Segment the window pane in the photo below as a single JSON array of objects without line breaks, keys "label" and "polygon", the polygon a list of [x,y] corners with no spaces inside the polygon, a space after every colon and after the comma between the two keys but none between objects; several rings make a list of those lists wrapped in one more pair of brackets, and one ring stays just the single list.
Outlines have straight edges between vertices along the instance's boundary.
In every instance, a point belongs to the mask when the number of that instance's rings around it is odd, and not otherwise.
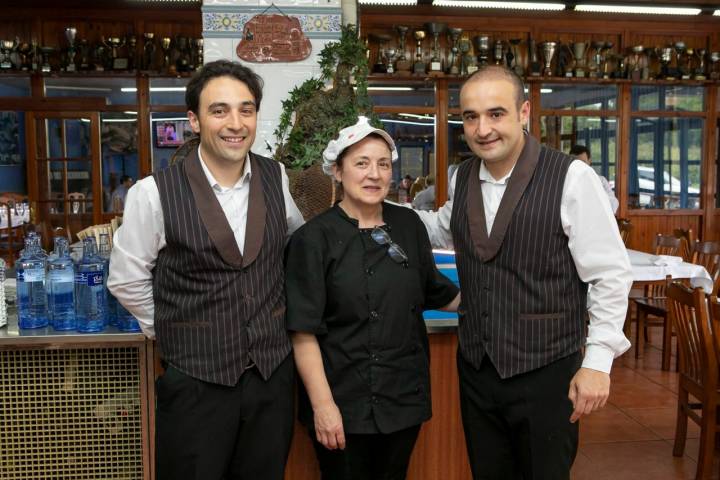
[{"label": "window pane", "polygon": [[553,110],[570,110],[574,109],[591,110],[616,110],[617,106],[617,86],[613,85],[591,85],[543,84],[541,87],[541,108]]},{"label": "window pane", "polygon": [[434,143],[435,117],[431,115],[424,115],[400,114],[385,114],[379,115],[384,127],[394,140],[398,149],[399,159],[393,165],[393,183],[388,197],[393,200],[398,200],[403,202],[411,200],[410,189],[399,189],[400,182],[408,174],[413,182],[422,177],[435,173],[435,147]]},{"label": "window pane", "polygon": [[701,171],[704,120],[699,118],[655,117],[632,118],[630,137],[631,147],[629,186],[629,207],[634,208],[657,208],[666,209],[685,208],[700,209]]},{"label": "window pane", "polygon": [[151,152],[152,170],[155,171],[167,167],[170,163],[171,158],[179,146],[195,136],[190,127],[186,112],[152,112],[150,121],[151,125]]},{"label": "window pane", "polygon": [[150,103],[153,105],[186,105],[185,97],[186,86],[190,78],[150,78]]},{"label": "window pane", "polygon": [[633,111],[650,111],[654,110],[665,111],[687,111],[702,112],[704,109],[704,86],[662,85],[658,86],[648,85],[636,85],[632,87],[632,107]]},{"label": "window pane", "polygon": [[0,84],[0,97],[16,97],[31,96],[31,90],[30,77],[24,76],[20,77],[4,76]]},{"label": "window pane", "polygon": [[102,204],[103,212],[122,213],[127,190],[132,183],[137,180],[139,173],[137,132],[137,116],[130,113],[118,113],[102,113],[101,142],[102,168]]},{"label": "window pane", "polygon": [[7,192],[27,193],[26,176],[25,116],[25,112],[0,111],[0,191]]},{"label": "window pane", "polygon": [[434,106],[434,88],[433,84],[412,84],[409,82],[404,84],[392,83],[385,84],[379,83],[374,83],[370,86],[368,92],[374,105],[377,106],[406,106],[429,107]]},{"label": "window pane", "polygon": [[45,97],[104,97],[108,105],[114,105],[137,104],[136,80],[135,77],[108,77],[106,78],[64,77],[59,78],[47,77],[44,79],[45,85]]},{"label": "window pane", "polygon": [[617,150],[617,119],[612,117],[541,116],[541,142],[566,153],[576,144],[583,145],[589,149],[591,158],[591,165],[599,175],[605,177],[613,188],[616,180]]}]

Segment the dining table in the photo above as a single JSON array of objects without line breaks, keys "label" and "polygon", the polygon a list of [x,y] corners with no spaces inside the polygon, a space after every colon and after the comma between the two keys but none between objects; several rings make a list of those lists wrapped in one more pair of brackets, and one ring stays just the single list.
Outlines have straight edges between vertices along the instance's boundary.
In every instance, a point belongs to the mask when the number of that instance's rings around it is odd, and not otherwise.
[{"label": "dining table", "polygon": [[673,279],[679,279],[688,280],[693,287],[702,287],[707,294],[713,290],[713,280],[708,271],[701,265],[685,262],[681,256],[655,255],[650,253],[629,249],[627,251],[631,266],[633,278],[633,289],[647,284],[665,280],[668,275]]}]

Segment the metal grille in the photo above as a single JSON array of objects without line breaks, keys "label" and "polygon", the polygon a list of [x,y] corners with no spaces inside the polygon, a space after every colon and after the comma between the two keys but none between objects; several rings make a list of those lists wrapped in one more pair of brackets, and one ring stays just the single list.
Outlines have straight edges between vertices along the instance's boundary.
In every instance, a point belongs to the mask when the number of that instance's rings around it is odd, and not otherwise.
[{"label": "metal grille", "polygon": [[57,479],[89,480],[112,479],[141,479],[143,473],[142,460],[140,376],[139,349],[130,347],[112,348],[0,351],[0,480]]}]

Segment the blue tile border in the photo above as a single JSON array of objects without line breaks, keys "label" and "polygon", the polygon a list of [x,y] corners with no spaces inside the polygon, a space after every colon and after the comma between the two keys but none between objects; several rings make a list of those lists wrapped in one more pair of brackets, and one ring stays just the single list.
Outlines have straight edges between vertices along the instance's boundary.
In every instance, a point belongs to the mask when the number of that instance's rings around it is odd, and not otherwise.
[{"label": "blue tile border", "polygon": [[[259,6],[223,7],[209,6],[202,9],[203,34],[206,37],[230,37],[237,38],[238,32],[242,31],[246,22],[256,15],[266,10],[270,13],[278,13],[277,10]],[[337,8],[311,7],[282,7],[281,11],[290,16],[298,18],[304,32],[308,38],[315,38],[336,39],[340,37],[342,18],[341,9]]]}]

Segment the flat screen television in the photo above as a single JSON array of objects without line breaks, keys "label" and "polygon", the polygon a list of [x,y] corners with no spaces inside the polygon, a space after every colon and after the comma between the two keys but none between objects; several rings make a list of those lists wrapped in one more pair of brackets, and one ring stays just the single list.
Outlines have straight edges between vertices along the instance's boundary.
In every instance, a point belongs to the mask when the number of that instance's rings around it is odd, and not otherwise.
[{"label": "flat screen television", "polygon": [[170,120],[166,121],[158,121],[155,123],[156,141],[156,146],[161,148],[165,147],[172,148],[177,148],[194,135],[192,131],[188,120]]}]

